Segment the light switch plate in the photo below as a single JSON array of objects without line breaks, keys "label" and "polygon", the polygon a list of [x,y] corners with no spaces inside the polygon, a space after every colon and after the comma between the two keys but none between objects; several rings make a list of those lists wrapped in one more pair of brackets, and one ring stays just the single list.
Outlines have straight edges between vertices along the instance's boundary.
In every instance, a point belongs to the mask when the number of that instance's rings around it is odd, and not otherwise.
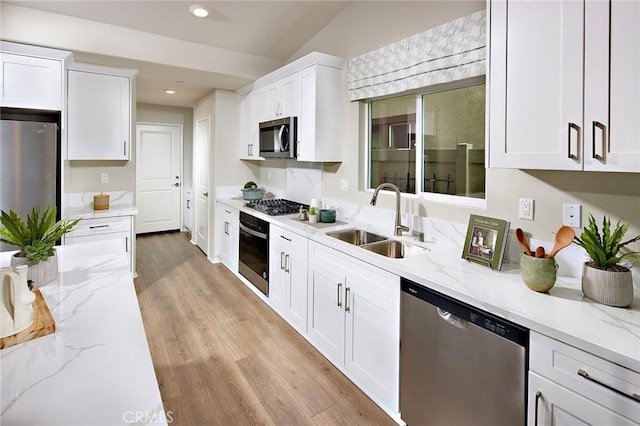
[{"label": "light switch plate", "polygon": [[577,204],[573,204],[563,203],[563,225],[568,226],[575,228],[581,228],[581,205]]},{"label": "light switch plate", "polygon": [[343,191],[348,191],[348,180],[346,179],[340,179],[340,190]]}]

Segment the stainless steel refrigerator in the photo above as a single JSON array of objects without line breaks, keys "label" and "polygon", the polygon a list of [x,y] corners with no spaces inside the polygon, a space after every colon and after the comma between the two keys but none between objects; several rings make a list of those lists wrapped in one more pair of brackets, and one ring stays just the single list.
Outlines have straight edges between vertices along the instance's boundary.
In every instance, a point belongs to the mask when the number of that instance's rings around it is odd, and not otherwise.
[{"label": "stainless steel refrigerator", "polygon": [[[43,211],[47,205],[56,206],[60,215],[59,206],[59,135],[58,125],[55,117],[22,116],[15,119],[6,119],[3,110],[3,118],[1,122],[0,145],[0,210],[8,212],[10,208],[16,211],[24,220],[34,206],[39,205]],[[0,243],[0,251],[15,250],[15,247]]]}]

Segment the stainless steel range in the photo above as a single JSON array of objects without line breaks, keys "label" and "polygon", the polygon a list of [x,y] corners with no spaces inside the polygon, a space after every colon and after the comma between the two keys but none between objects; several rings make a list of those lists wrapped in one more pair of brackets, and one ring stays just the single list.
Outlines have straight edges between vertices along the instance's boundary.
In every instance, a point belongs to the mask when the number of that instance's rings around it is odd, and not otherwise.
[{"label": "stainless steel range", "polygon": [[[238,272],[246,278],[264,294],[268,297],[269,293],[269,222],[254,215],[244,212],[240,212],[239,235],[239,259]],[[267,200],[256,200],[248,202],[246,206],[262,213],[272,216],[295,214],[299,212],[300,207],[308,208],[308,206],[292,201],[281,199],[269,199]]]},{"label": "stainless steel range", "polygon": [[306,209],[310,206],[285,199],[263,199],[248,202],[246,206],[271,216],[276,216],[294,214],[299,212],[301,206]]}]

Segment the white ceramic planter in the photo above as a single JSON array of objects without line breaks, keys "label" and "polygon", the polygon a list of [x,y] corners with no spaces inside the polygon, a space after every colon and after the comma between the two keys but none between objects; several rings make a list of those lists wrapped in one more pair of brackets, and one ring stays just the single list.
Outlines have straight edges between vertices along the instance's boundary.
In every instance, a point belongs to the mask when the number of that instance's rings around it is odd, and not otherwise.
[{"label": "white ceramic planter", "polygon": [[21,265],[28,265],[28,270],[27,279],[33,281],[34,286],[42,286],[56,279],[58,272],[58,263],[56,254],[54,249],[54,255],[48,258],[44,259],[37,263],[30,262],[26,257],[11,256],[11,266],[14,267]]},{"label": "white ceramic planter", "polygon": [[585,296],[595,302],[611,306],[622,307],[626,307],[631,305],[634,299],[633,290],[633,281],[631,271],[621,272],[617,272],[607,271],[591,267],[589,267],[586,262],[583,266],[582,279],[582,290]]}]

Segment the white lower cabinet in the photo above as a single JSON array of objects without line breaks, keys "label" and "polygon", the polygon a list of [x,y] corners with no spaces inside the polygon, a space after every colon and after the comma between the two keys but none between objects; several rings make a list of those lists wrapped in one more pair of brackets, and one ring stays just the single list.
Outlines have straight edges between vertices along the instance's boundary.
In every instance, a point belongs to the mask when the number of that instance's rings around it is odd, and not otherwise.
[{"label": "white lower cabinet", "polygon": [[530,366],[528,392],[528,426],[538,425],[640,425],[640,374],[588,353],[532,331],[530,337]]},{"label": "white lower cabinet", "polygon": [[119,239],[123,241],[128,257],[131,272],[135,277],[136,269],[135,244],[135,234],[133,230],[133,216],[116,216],[118,217],[95,218],[83,218],[73,230],[65,235],[64,240],[65,244],[74,244],[87,242],[100,241]]},{"label": "white lower cabinet", "polygon": [[310,240],[309,244],[308,303],[308,340],[324,355],[341,370],[364,392],[389,413],[399,413],[399,397],[400,277],[365,263]]},{"label": "white lower cabinet", "polygon": [[239,210],[220,204],[218,205],[218,228],[220,239],[219,257],[223,264],[228,267],[231,271],[238,272],[239,250]]},{"label": "white lower cabinet", "polygon": [[269,265],[270,276],[269,283],[269,302],[276,311],[299,332],[304,335],[307,331],[307,272],[308,238],[273,225],[270,226],[269,249],[270,258]]}]

